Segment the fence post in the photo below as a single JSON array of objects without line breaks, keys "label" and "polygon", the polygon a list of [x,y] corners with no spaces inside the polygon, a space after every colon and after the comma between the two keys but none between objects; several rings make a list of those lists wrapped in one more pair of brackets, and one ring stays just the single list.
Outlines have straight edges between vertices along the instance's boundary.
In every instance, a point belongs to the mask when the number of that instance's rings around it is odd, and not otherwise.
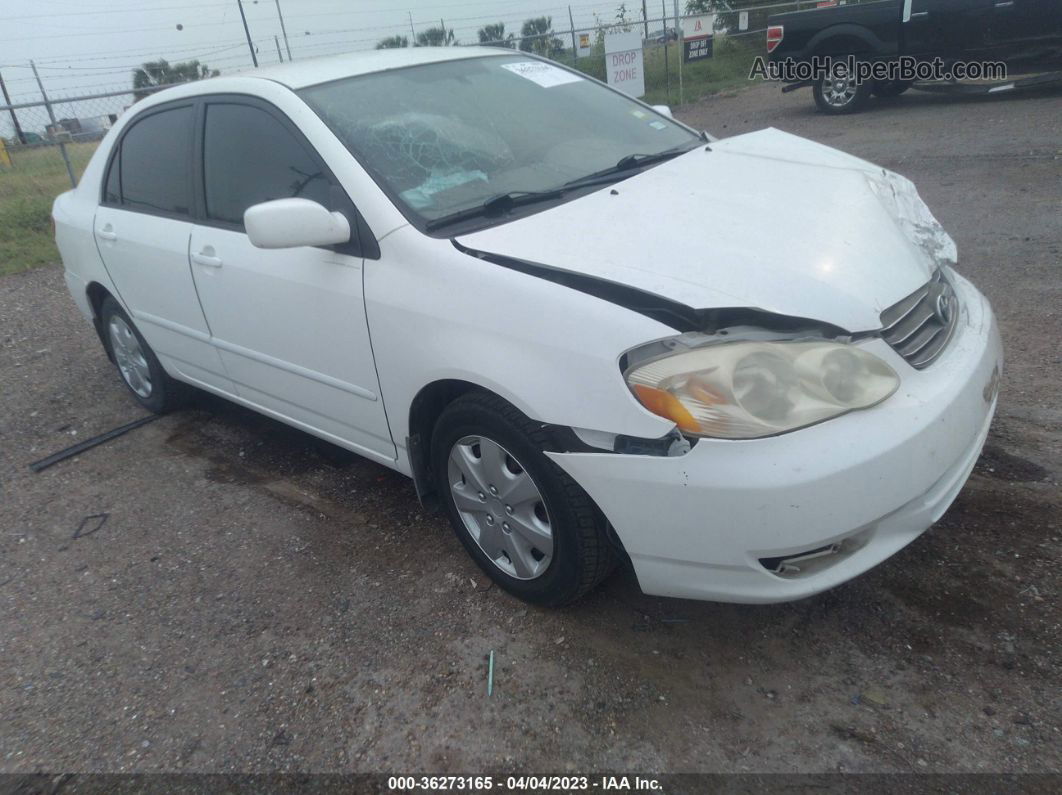
[{"label": "fence post", "polygon": [[[33,60],[30,60],[30,65],[37,82],[49,116],[54,131],[58,129],[57,122],[52,105],[49,100],[35,64]],[[59,143],[60,151],[73,189],[77,187],[77,180],[64,142],[60,138]]]},{"label": "fence post", "polygon": [[664,47],[665,72],[666,86],[666,95],[670,103],[670,75],[668,53],[669,38],[667,30],[666,0],[661,0]]},{"label": "fence post", "polygon": [[683,83],[683,67],[685,56],[684,37],[681,28],[680,7],[679,0],[674,0],[674,4],[676,35],[676,40],[679,46],[678,68],[679,76],[679,107],[683,104],[684,100]]},{"label": "fence post", "polygon": [[[21,145],[26,145],[26,139],[19,122],[14,108],[9,109],[10,114],[16,138]],[[0,87],[5,103],[10,106],[12,104],[5,84],[3,80],[2,74],[0,74]]]},{"label": "fence post", "polygon": [[576,41],[576,34],[571,6],[569,4],[568,8],[569,18],[571,29],[571,35],[573,51],[573,67],[578,67],[578,49]]}]

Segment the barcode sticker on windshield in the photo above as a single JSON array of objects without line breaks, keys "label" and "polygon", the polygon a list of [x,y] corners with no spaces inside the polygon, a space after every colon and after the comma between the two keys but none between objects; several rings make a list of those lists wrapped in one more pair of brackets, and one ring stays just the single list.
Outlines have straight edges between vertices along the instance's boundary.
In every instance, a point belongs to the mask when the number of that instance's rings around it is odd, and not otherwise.
[{"label": "barcode sticker on windshield", "polygon": [[582,80],[582,77],[574,73],[547,63],[532,61],[502,64],[502,67],[515,73],[544,87],[552,87]]}]

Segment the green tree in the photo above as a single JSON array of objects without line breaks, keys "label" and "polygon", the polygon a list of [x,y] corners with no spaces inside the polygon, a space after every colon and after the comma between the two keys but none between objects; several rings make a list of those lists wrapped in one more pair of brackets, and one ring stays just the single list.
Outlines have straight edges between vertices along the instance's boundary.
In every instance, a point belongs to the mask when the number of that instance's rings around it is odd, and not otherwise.
[{"label": "green tree", "polygon": [[424,47],[427,46],[457,46],[458,42],[455,37],[453,29],[447,29],[440,26],[430,28],[417,34],[416,39],[416,46]]},{"label": "green tree", "polygon": [[563,51],[564,46],[562,40],[553,34],[552,19],[549,15],[525,20],[521,29],[520,50],[548,57],[555,57]]},{"label": "green tree", "polygon": [[133,94],[136,101],[150,95],[156,87],[199,80],[220,75],[218,70],[211,70],[205,65],[196,60],[186,62],[171,64],[164,59],[144,63],[133,72]]},{"label": "green tree", "polygon": [[407,36],[395,35],[380,40],[375,46],[376,50],[394,48],[402,48],[409,47],[409,40]]},{"label": "green tree", "polygon": [[511,48],[515,48],[514,37],[513,33],[505,34],[505,25],[502,21],[494,24],[488,24],[478,30],[477,34],[480,44],[486,44]]}]

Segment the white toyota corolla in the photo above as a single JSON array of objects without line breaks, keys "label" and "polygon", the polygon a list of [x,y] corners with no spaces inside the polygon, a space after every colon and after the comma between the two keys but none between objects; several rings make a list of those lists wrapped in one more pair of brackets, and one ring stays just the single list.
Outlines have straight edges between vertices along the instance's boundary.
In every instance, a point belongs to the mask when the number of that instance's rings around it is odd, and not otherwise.
[{"label": "white toyota corolla", "polygon": [[953,269],[956,249],[907,180],[865,161],[772,129],[719,141],[578,73],[523,53],[483,48],[417,48],[310,61],[172,88],[134,105],[104,138],[78,188],[57,198],[53,215],[69,288],[136,400],[154,412],[174,408],[193,386],[226,397],[411,476],[422,500],[442,503],[470,556],[503,587],[527,601],[556,606],[580,597],[626,558],[649,594],[744,602],[770,602],[804,597],[843,582],[887,558],[926,530],[949,506],[974,466],[993,415],[1001,364],[1001,344],[989,302]]}]

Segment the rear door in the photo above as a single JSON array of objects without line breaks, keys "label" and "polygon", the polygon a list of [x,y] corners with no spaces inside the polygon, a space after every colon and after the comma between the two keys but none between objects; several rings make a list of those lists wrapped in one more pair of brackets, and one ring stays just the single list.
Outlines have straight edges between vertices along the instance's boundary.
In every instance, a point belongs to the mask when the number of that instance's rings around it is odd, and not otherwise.
[{"label": "rear door", "polygon": [[995,0],[906,0],[904,5],[910,4],[909,18],[902,25],[904,44],[902,53],[926,59],[939,56],[946,61],[982,57],[990,47],[988,36]]},{"label": "rear door", "polygon": [[396,455],[379,390],[366,319],[363,291],[363,258],[355,247],[260,249],[251,244],[244,230],[243,215],[247,207],[269,200],[296,197],[309,199],[354,218],[356,210],[321,158],[289,120],[272,105],[246,96],[206,97],[202,109],[202,143],[196,159],[203,205],[201,222],[192,229],[190,252],[195,282],[219,353],[241,397],[265,410],[378,459],[393,461]]},{"label": "rear door", "polygon": [[209,339],[210,331],[195,290],[188,257],[194,200],[191,164],[195,115],[194,102],[168,104],[145,112],[124,130],[111,156],[100,204],[95,215],[94,231],[98,249],[121,300],[164,366],[194,381],[230,392],[233,388]]}]

